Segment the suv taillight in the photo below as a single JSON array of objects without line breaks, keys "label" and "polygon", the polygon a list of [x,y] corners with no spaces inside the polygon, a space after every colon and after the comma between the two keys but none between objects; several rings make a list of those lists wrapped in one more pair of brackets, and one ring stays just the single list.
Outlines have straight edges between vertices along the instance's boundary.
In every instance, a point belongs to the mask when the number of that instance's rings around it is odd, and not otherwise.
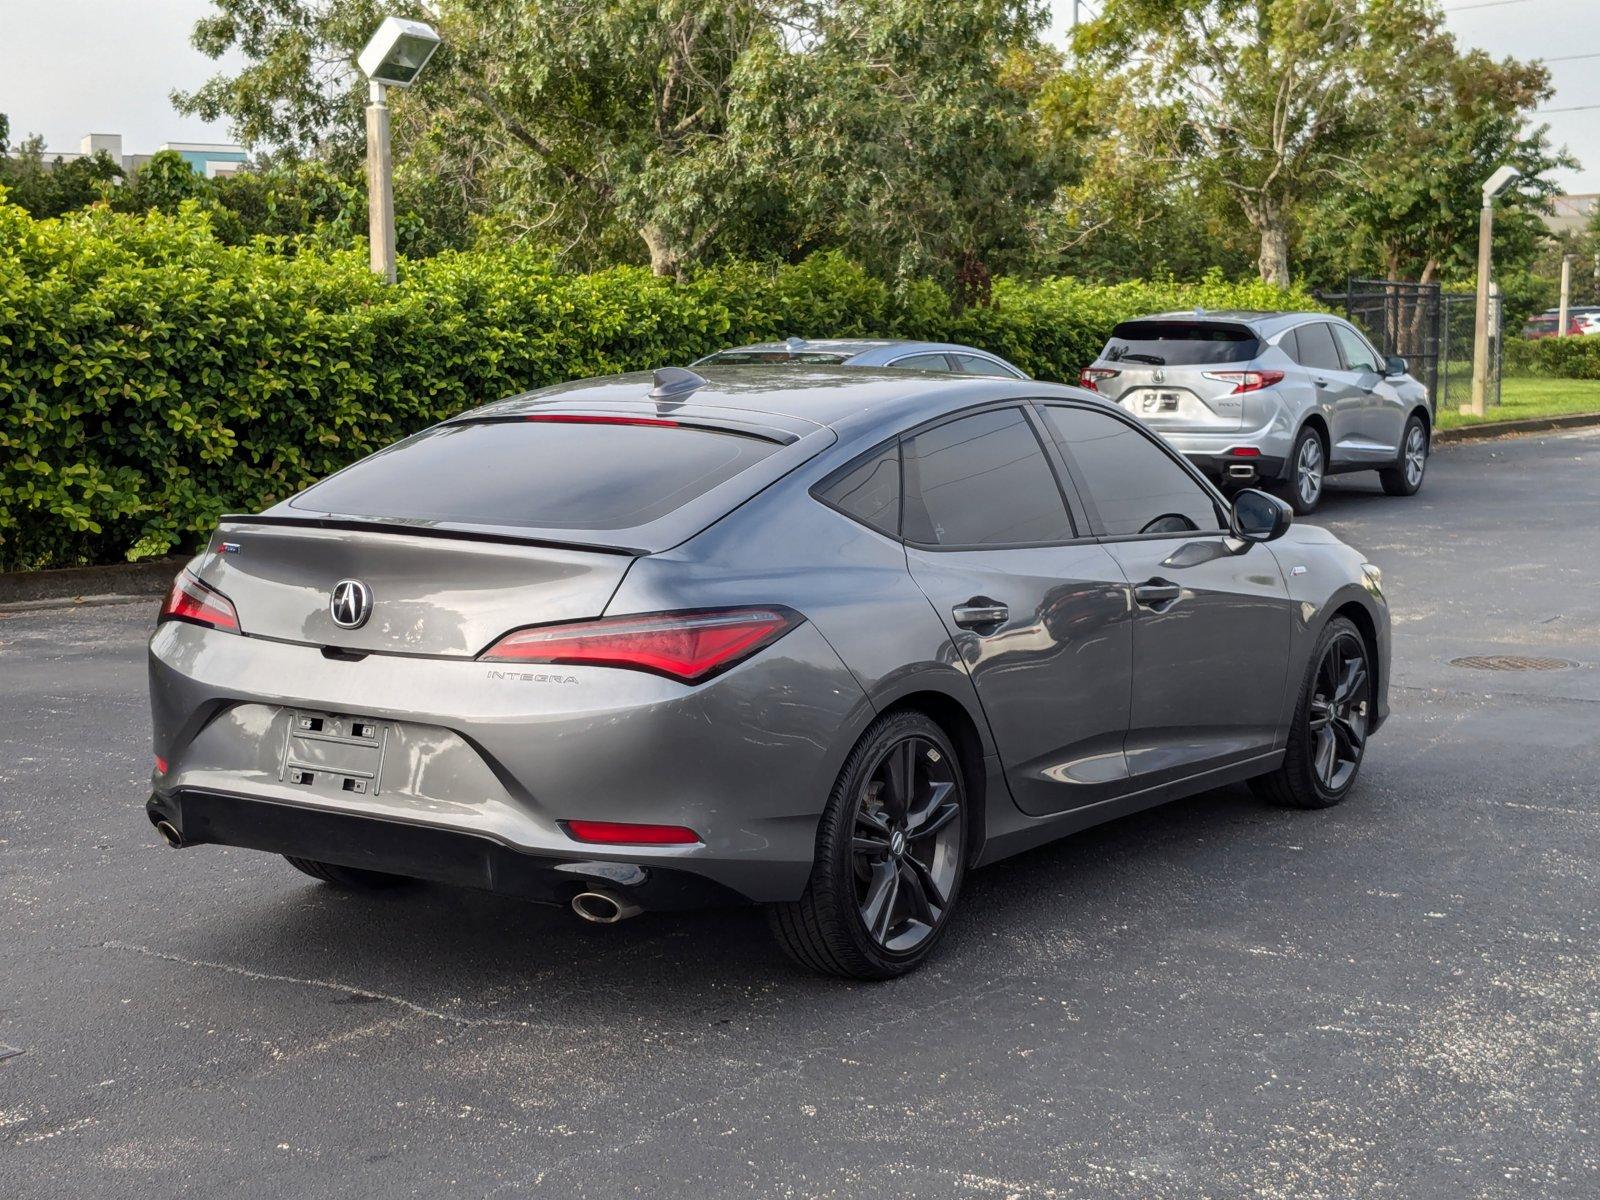
[{"label": "suv taillight", "polygon": [[1279,383],[1284,377],[1284,372],[1275,370],[1230,371],[1204,372],[1204,377],[1211,380],[1235,384],[1232,394],[1240,394],[1263,389]]},{"label": "suv taillight", "polygon": [[179,574],[167,596],[158,615],[158,624],[170,620],[178,620],[234,633],[240,632],[239,620],[233,603],[226,597],[203,583],[187,569]]},{"label": "suv taillight", "polygon": [[726,671],[778,639],[801,622],[799,614],[777,606],[771,607],[660,613],[618,617],[556,625],[529,627],[507,633],[479,657],[486,661],[602,666],[645,671],[694,684]]},{"label": "suv taillight", "polygon": [[1120,372],[1113,369],[1087,367],[1080,370],[1079,385],[1084,388],[1093,391],[1098,391],[1098,383],[1117,376]]}]

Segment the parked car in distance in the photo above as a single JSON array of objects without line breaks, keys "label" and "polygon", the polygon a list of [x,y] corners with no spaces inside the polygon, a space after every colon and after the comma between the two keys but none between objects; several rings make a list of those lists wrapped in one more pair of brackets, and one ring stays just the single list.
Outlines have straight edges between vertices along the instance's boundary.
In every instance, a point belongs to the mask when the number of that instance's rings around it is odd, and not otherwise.
[{"label": "parked car in distance", "polygon": [[1529,318],[1523,328],[1522,336],[1531,340],[1557,336],[1584,336],[1600,334],[1600,306],[1582,306],[1568,308],[1568,323],[1565,331],[1559,331],[1560,314],[1558,309],[1549,309],[1538,315]]},{"label": "parked car in distance", "polygon": [[810,339],[790,338],[783,342],[762,343],[720,350],[695,361],[692,366],[791,363],[906,369],[1023,379],[1027,375],[1005,359],[973,347],[957,344],[881,339]]},{"label": "parked car in distance", "polygon": [[1388,713],[1389,619],[1378,570],[1322,529],[1292,526],[1288,505],[1255,489],[1225,498],[1139,421],[1077,388],[1010,379],[814,365],[630,374],[543,389],[469,411],[362,460],[259,515],[231,516],[177,579],[149,644],[155,759],[148,816],[172,846],[218,843],[274,852],[329,885],[376,888],[415,878],[481,887],[567,906],[594,923],[710,901],[766,904],[779,943],[801,964],[848,977],[885,979],[923,963],[948,927],[968,870],[1123,814],[1246,778],[1272,802],[1319,809],[1348,797],[1369,739]]},{"label": "parked car in distance", "polygon": [[1359,330],[1339,317],[1321,313],[1196,311],[1153,315],[1119,323],[1096,360],[1081,372],[1080,384],[1105,396],[1161,434],[1213,480],[1228,486],[1262,484],[1282,493],[1301,515],[1317,509],[1328,474],[1375,469],[1389,495],[1412,495],[1423,485],[1434,417],[1426,388],[1409,374],[1404,358],[1381,356]]}]

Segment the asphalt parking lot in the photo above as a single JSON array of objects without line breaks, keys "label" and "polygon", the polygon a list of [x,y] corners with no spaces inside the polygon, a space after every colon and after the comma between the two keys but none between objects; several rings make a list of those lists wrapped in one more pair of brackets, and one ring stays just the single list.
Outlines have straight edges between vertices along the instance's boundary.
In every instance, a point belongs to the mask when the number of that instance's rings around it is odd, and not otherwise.
[{"label": "asphalt parking lot", "polygon": [[[1363,478],[1333,484],[1320,520],[1382,565],[1395,614],[1394,709],[1347,804],[1319,814],[1269,810],[1235,787],[1087,832],[976,875],[942,956],[924,972],[887,985],[850,985],[801,974],[779,955],[754,911],[643,917],[609,929],[494,896],[423,887],[372,898],[335,893],[264,855],[209,846],[176,853],[158,844],[143,815],[149,747],[142,655],[152,604],[15,614],[0,620],[0,1102],[0,1192],[13,1197],[325,1196],[1234,1197],[1594,1197],[1600,1184],[1600,431],[1441,447],[1419,497],[1393,500]],[[1497,672],[1449,666],[1454,657],[1537,654],[1580,663],[1564,671]]]}]

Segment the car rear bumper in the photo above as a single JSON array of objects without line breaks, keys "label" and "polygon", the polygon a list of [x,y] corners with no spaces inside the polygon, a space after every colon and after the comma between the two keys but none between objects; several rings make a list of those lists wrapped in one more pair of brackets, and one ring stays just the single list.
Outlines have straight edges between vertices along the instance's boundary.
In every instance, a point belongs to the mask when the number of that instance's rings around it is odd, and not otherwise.
[{"label": "car rear bumper", "polygon": [[1281,457],[1263,454],[1193,453],[1185,452],[1185,457],[1211,479],[1224,483],[1248,486],[1282,478],[1285,460]]},{"label": "car rear bumper", "polygon": [[[795,899],[803,890],[814,860],[817,823],[852,737],[872,719],[865,694],[819,632],[808,622],[729,672],[694,687],[652,674],[595,667],[532,667],[520,671],[474,660],[374,654],[358,661],[327,657],[321,649],[169,622],[158,627],[149,649],[155,752],[166,766],[152,779],[157,801],[194,826],[197,838],[427,878],[441,878],[415,855],[437,843],[454,881],[503,883],[533,873],[565,883],[563,864],[585,863],[646,870],[652,880],[691,877],[708,881],[712,892],[763,902]],[[563,823],[574,820],[686,826],[702,839],[695,845],[598,845],[575,841]],[[349,861],[365,835],[378,847],[404,840],[390,865]],[[369,746],[360,748],[351,732],[356,723],[376,728]],[[308,717],[330,723],[334,737],[304,733]],[[396,829],[436,832],[436,842]],[[511,888],[539,892],[544,884],[515,883]]]},{"label": "car rear bumper", "polygon": [[479,834],[207,791],[181,790],[167,794],[153,793],[145,807],[152,823],[165,822],[176,830],[184,847],[221,844],[505,894],[540,903],[565,905],[579,892],[600,888],[628,897],[645,909],[666,910],[735,903],[751,899],[704,875],[657,862],[647,865],[582,856],[528,853]]}]

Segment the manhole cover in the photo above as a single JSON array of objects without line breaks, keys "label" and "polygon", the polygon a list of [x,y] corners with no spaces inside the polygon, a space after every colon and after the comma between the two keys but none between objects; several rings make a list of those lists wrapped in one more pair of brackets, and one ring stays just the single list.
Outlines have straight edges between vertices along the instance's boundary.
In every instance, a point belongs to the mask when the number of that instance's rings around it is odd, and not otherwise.
[{"label": "manhole cover", "polygon": [[1506,671],[1550,671],[1568,669],[1579,665],[1569,660],[1548,657],[1509,655],[1465,656],[1451,660],[1451,665],[1461,668]]}]

